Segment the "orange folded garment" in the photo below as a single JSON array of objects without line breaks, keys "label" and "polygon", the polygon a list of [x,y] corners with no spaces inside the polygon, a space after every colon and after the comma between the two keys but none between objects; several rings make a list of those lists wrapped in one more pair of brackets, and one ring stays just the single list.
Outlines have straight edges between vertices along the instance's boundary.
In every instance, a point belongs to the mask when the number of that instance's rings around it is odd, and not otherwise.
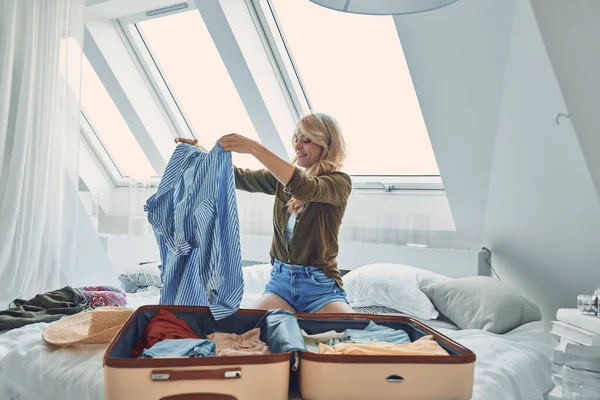
[{"label": "orange folded garment", "polygon": [[150,348],[160,341],[167,339],[188,339],[186,338],[201,339],[189,326],[186,321],[176,316],[175,314],[163,309],[159,309],[155,316],[151,319],[146,328],[146,334],[145,347]]},{"label": "orange folded garment", "polygon": [[271,354],[269,348],[264,342],[260,341],[260,328],[255,328],[241,335],[219,332],[207,335],[207,339],[215,342],[217,350],[216,355],[219,356],[256,355],[262,355]]},{"label": "orange folded garment", "polygon": [[385,342],[374,341],[368,344],[340,343],[332,347],[331,346],[320,343],[318,349],[319,354],[360,355],[416,355],[420,356],[435,355],[449,355],[447,351],[442,348],[433,338],[433,336],[425,336],[413,342],[406,344],[393,344]]},{"label": "orange folded garment", "polygon": [[148,323],[145,330],[145,338],[136,344],[132,352],[132,357],[140,357],[144,349],[149,349],[157,343],[166,339],[201,339],[190,327],[185,320],[178,317],[174,314],[164,309],[159,309],[153,318]]}]

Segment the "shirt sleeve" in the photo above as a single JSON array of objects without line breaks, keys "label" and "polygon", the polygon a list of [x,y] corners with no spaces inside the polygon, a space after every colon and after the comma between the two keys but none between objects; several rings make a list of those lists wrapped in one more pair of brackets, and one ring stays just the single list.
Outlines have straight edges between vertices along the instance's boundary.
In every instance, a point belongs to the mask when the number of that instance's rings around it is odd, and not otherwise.
[{"label": "shirt sleeve", "polygon": [[267,169],[257,170],[241,169],[241,168],[234,167],[236,189],[243,190],[249,192],[258,192],[272,195],[276,194],[277,180]]},{"label": "shirt sleeve", "polygon": [[297,166],[291,178],[284,190],[289,193],[295,198],[301,201],[308,202],[328,203],[334,205],[342,205],[346,203],[352,188],[351,178],[346,173],[334,173],[318,176],[309,176]]}]

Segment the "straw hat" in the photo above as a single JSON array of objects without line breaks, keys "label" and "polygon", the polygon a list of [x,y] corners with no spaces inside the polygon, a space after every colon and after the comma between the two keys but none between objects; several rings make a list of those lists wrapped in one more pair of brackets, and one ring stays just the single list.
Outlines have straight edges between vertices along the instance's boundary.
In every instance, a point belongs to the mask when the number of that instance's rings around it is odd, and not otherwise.
[{"label": "straw hat", "polygon": [[48,343],[59,346],[72,346],[77,345],[107,343],[111,341],[132,314],[134,310],[129,308],[112,307],[100,307],[88,312],[84,312],[69,316],[53,323],[44,330],[43,337]]}]

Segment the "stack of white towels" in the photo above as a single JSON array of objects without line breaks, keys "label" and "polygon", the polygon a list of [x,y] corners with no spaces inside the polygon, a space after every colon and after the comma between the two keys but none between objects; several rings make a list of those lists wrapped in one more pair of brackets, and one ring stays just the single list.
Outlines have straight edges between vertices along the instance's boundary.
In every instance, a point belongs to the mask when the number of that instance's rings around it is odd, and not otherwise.
[{"label": "stack of white towels", "polygon": [[553,373],[552,377],[555,387],[548,396],[548,400],[565,399],[575,399],[600,400],[600,316],[582,313],[576,309],[558,309],[556,321],[552,321],[552,328],[550,332],[560,339],[559,344],[555,347],[553,357]]}]

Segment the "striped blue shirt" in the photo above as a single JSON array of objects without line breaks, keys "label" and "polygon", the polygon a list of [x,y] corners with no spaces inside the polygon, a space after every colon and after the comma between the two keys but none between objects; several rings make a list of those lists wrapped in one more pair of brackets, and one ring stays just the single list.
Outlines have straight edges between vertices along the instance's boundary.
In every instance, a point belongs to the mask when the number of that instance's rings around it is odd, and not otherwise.
[{"label": "striped blue shirt", "polygon": [[179,144],[170,159],[156,193],[149,198],[144,207],[158,243],[163,267],[162,273],[163,287],[159,304],[201,306],[209,306],[214,318],[218,320],[226,317],[238,310],[243,294],[243,280],[235,184],[231,154],[217,145],[208,153],[191,145]]}]

